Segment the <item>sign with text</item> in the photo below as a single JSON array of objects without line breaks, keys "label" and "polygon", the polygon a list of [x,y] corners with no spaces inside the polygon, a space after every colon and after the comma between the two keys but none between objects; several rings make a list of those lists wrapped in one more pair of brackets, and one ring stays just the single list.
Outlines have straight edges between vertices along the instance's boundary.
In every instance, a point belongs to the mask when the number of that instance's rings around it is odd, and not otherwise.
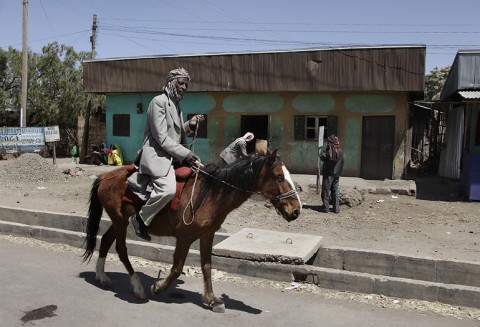
[{"label": "sign with text", "polygon": [[43,150],[45,146],[45,136],[43,127],[4,127],[0,129],[0,149],[7,153],[18,153],[35,152],[39,152]]},{"label": "sign with text", "polygon": [[60,141],[60,136],[59,127],[57,126],[49,126],[44,128],[45,138],[45,142],[53,142]]}]

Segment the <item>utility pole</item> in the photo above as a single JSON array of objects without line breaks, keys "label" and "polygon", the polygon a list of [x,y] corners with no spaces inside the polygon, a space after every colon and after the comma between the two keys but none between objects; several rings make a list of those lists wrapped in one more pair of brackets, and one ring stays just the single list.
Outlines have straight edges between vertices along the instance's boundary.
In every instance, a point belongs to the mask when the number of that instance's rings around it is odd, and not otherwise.
[{"label": "utility pole", "polygon": [[28,75],[27,71],[28,65],[28,0],[23,0],[23,18],[22,41],[22,74],[21,97],[20,120],[20,127],[26,127],[26,117],[27,95]]},{"label": "utility pole", "polygon": [[[88,151],[89,133],[90,111],[91,113],[92,100],[90,95],[88,95],[87,107],[85,111],[84,120],[85,118],[82,139],[82,146],[80,150],[80,163],[85,164],[85,158]],[[96,40],[97,34],[96,36],[97,26],[97,14],[93,14],[92,34],[90,38],[91,46],[91,59],[95,59],[96,55]]]}]

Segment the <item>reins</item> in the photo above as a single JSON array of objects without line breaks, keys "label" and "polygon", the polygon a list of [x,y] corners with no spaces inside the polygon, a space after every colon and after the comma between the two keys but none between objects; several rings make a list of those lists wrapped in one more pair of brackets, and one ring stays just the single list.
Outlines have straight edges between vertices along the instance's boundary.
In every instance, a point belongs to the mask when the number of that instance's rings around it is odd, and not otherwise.
[{"label": "reins", "polygon": [[[237,190],[247,193],[254,194],[259,194],[261,195],[263,193],[256,191],[252,191],[240,188],[221,179],[213,175],[198,167],[192,167],[192,170],[196,173],[196,177],[197,179],[198,175],[198,171],[226,185]],[[286,199],[293,196],[297,194],[297,191],[294,189],[291,190],[271,197],[270,200],[278,201]],[[250,169],[253,175],[253,171],[252,162],[250,162]],[[196,179],[195,179],[194,186],[196,182]],[[193,190],[192,188],[192,192],[193,194]]]}]

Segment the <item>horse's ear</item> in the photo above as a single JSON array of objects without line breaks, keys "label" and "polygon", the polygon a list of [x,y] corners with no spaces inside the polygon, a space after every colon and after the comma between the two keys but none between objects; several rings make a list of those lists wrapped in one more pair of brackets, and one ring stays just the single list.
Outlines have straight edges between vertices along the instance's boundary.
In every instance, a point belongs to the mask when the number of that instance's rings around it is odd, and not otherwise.
[{"label": "horse's ear", "polygon": [[277,158],[277,155],[278,149],[274,149],[273,152],[268,151],[267,157],[268,155],[267,164],[268,167],[272,167],[275,162]]}]

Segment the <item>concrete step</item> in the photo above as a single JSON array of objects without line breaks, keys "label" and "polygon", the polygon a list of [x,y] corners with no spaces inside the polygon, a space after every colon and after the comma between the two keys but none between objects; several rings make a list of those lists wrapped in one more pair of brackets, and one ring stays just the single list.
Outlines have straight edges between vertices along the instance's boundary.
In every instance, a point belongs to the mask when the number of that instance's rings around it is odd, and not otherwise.
[{"label": "concrete step", "polygon": [[[336,247],[321,247],[307,264],[285,264],[261,261],[254,261],[228,257],[212,256],[212,264],[214,268],[227,272],[248,276],[281,281],[302,281],[316,284],[321,287],[339,290],[440,302],[447,304],[480,308],[479,265],[471,262],[449,261],[410,257],[384,252],[371,252],[367,250]],[[79,248],[83,246],[85,218],[77,216],[45,212],[34,212],[30,210],[0,207],[0,233],[28,236],[45,241],[66,244]],[[144,242],[132,239],[127,240],[129,254],[160,262],[172,263],[174,247],[173,238],[159,238],[159,242]],[[200,257],[198,249],[191,248],[186,261],[187,265],[200,266]],[[229,236],[223,233],[217,238],[217,243]],[[108,221],[104,221],[104,228],[108,225]]]}]

